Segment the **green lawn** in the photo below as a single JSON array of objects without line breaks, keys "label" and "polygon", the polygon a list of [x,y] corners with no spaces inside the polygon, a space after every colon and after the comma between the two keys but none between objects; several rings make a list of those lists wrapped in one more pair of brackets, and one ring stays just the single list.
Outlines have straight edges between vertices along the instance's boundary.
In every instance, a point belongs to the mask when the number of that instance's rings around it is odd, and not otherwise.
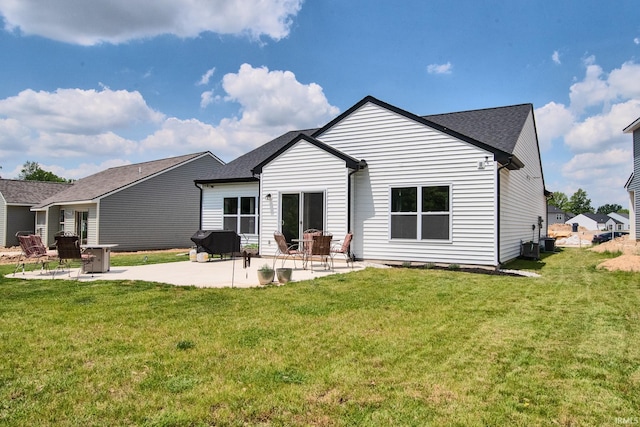
[{"label": "green lawn", "polygon": [[[324,426],[523,425],[617,425],[640,422],[640,274],[600,271],[594,267],[609,255],[577,249],[567,249],[536,262],[519,261],[511,267],[535,270],[542,278],[519,278],[427,269],[373,269],[277,287],[249,289],[204,289],[164,286],[141,282],[26,281],[0,278],[0,425],[50,426],[175,425]],[[114,263],[140,263],[139,258],[114,257]],[[2,274],[13,271],[12,266],[0,266]],[[145,262],[157,262],[152,255]]]}]

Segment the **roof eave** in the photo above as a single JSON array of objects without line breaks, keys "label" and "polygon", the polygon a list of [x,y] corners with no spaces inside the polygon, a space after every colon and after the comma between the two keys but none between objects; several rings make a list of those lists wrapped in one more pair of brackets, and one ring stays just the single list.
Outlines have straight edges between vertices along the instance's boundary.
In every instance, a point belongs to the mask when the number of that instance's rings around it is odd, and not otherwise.
[{"label": "roof eave", "polygon": [[237,178],[225,178],[203,179],[197,179],[193,181],[197,184],[217,184],[227,183],[250,182],[256,182],[260,179],[256,177],[239,177]]},{"label": "roof eave", "polygon": [[640,129],[640,116],[639,118],[635,120],[635,121],[625,128],[623,129],[623,133],[631,133],[636,130],[639,129]]}]

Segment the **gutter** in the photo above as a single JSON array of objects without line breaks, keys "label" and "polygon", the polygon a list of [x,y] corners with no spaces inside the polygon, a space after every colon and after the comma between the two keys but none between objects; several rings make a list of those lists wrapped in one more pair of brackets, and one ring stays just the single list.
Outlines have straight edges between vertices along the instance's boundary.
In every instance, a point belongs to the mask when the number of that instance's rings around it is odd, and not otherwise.
[{"label": "gutter", "polygon": [[496,213],[497,221],[497,240],[496,238],[497,245],[496,247],[497,253],[498,269],[502,264],[500,257],[501,223],[501,217],[500,213],[501,209],[500,187],[500,173],[502,169],[507,168],[511,165],[513,161],[513,157],[509,157],[507,163],[499,167],[496,172],[497,174],[497,215]]}]

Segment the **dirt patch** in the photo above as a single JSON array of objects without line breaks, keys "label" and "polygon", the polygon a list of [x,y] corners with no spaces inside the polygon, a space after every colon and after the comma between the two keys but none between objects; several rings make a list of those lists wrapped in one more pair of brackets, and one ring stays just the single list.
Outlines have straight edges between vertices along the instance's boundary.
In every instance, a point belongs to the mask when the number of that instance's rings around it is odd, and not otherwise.
[{"label": "dirt patch", "polygon": [[601,244],[593,246],[590,250],[601,253],[608,252],[619,252],[623,255],[608,260],[598,265],[598,268],[603,268],[612,271],[618,270],[625,271],[640,272],[640,245],[637,241],[629,239],[629,236],[623,236]]}]

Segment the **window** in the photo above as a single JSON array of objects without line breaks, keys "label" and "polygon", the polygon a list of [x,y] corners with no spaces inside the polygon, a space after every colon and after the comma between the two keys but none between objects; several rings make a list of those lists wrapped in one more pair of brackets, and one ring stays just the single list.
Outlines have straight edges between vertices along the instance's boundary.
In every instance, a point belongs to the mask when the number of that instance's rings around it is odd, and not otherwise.
[{"label": "window", "polygon": [[223,228],[226,230],[230,230],[235,231],[240,234],[256,234],[257,215],[256,206],[256,197],[240,197],[238,198],[224,198],[223,217]]},{"label": "window", "polygon": [[65,213],[64,209],[61,209],[59,215],[59,224],[58,231],[60,232],[64,231],[65,219]]},{"label": "window", "polygon": [[444,240],[450,240],[450,186],[445,185],[441,186],[405,187],[391,188],[391,239]]},{"label": "window", "polygon": [[564,217],[563,219],[563,214],[556,214],[556,220],[561,221],[563,221]]}]

